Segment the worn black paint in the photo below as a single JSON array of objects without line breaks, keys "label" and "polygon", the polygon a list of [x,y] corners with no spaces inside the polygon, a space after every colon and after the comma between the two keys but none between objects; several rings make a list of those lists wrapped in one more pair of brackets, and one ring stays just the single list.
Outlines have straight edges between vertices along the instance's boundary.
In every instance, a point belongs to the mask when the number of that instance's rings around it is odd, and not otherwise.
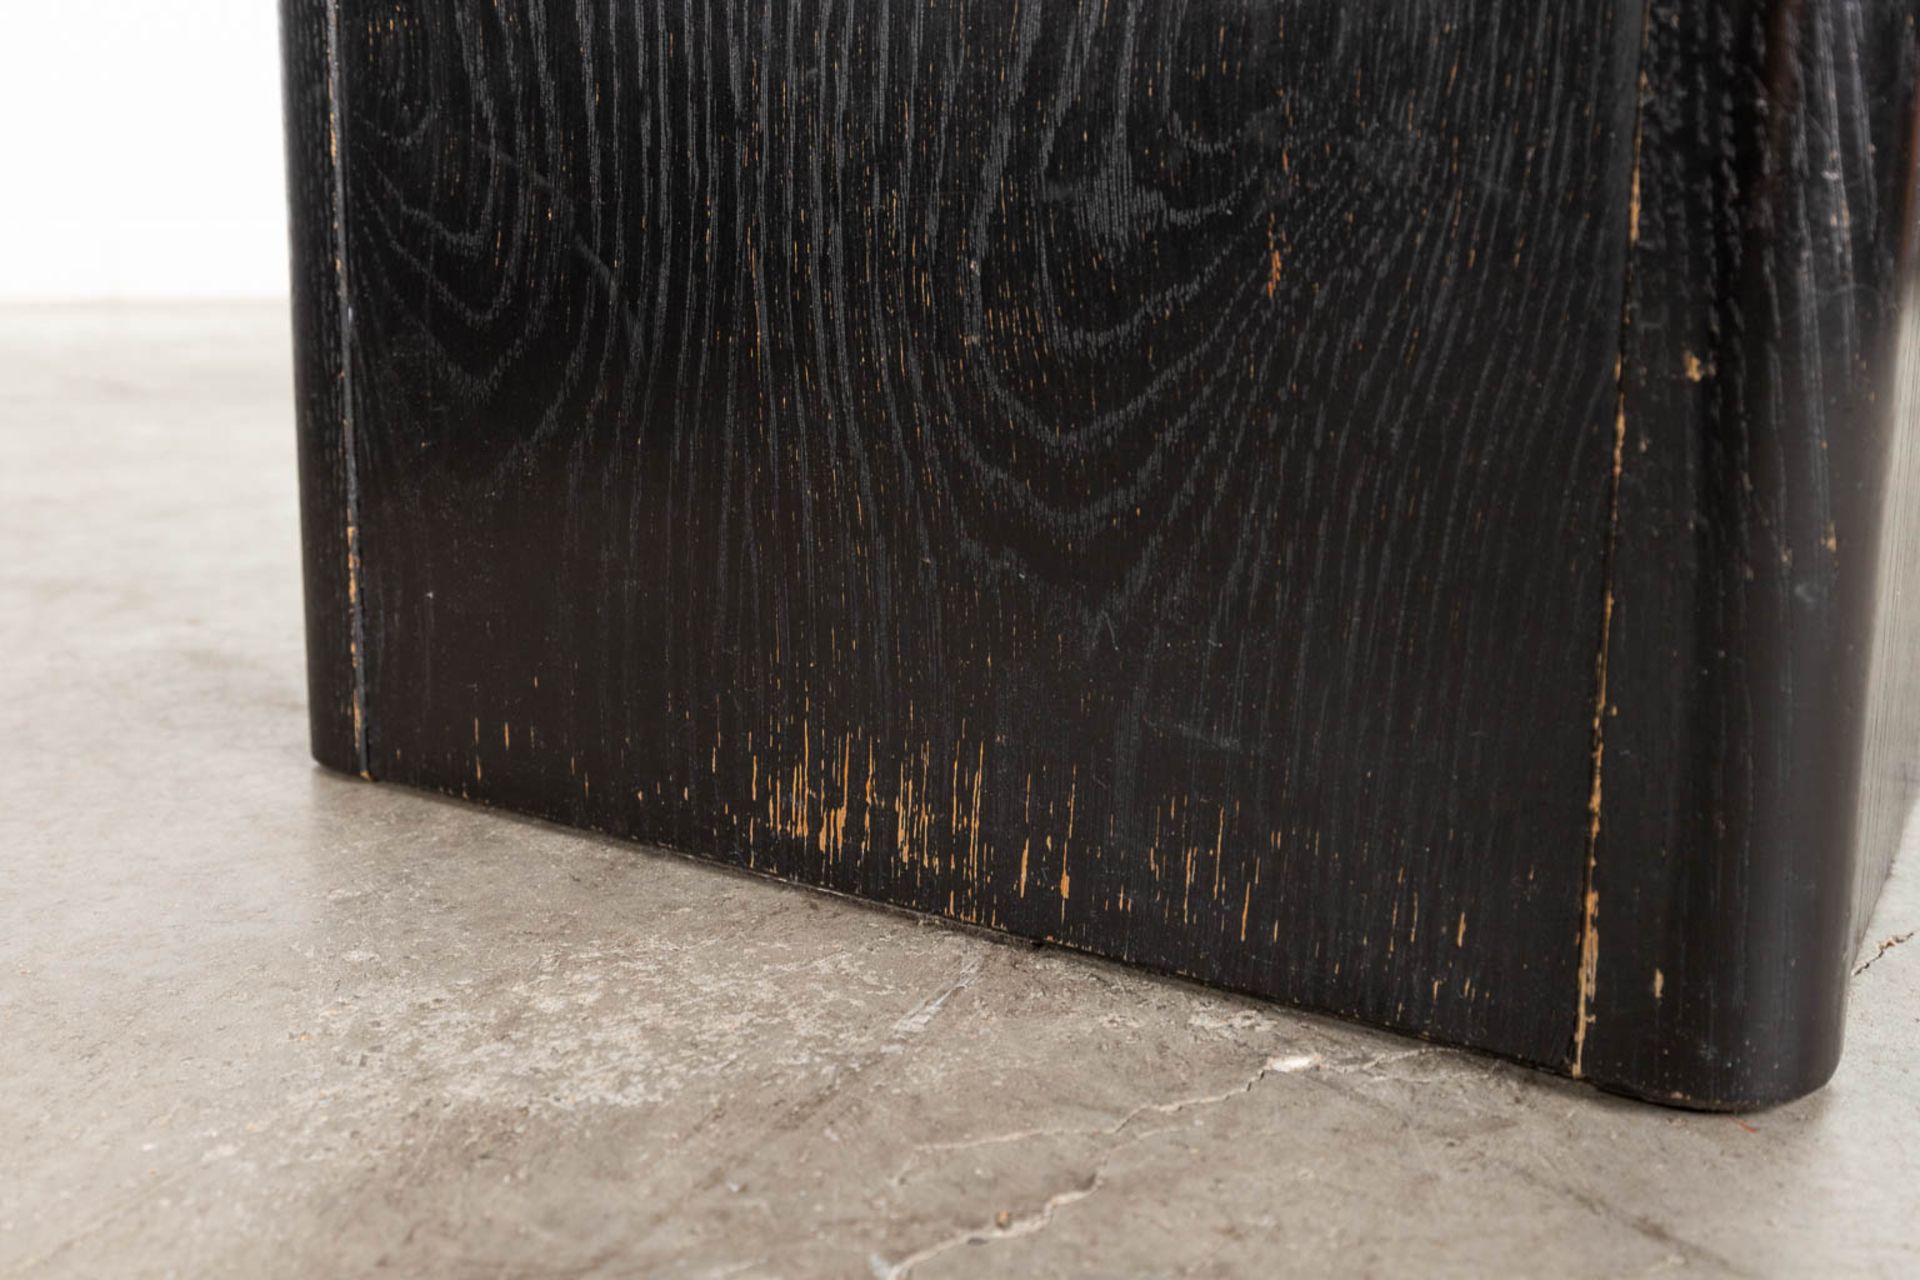
[{"label": "worn black paint", "polygon": [[347,424],[339,192],[334,151],[335,102],[333,29],[323,0],[290,1],[283,9],[282,34],[289,203],[292,215],[291,292],[296,386],[312,751],[318,761],[338,770],[365,771],[358,726],[354,592],[350,588],[349,530],[355,527],[348,491],[352,436]]},{"label": "worn black paint", "polygon": [[[1160,967],[1692,1102],[1735,1106],[1812,1088],[1830,1065],[1855,883],[1851,823],[1879,487],[1862,478],[1887,454],[1913,73],[1905,4],[1717,5],[1710,39],[1633,0],[1538,5],[1308,2],[642,5],[626,0],[285,0],[316,748],[323,761]],[[1809,135],[1843,121],[1859,151],[1840,180],[1879,197],[1844,280],[1799,265],[1817,242],[1826,161],[1757,108],[1785,74]],[[1739,375],[1746,392],[1697,392],[1674,335],[1704,323],[1696,354],[1726,380],[1767,364],[1808,301],[1860,328],[1819,400]],[[1847,525],[1834,566],[1750,580],[1732,546],[1781,512],[1804,541],[1810,505]],[[1725,995],[1786,967],[1818,972],[1772,1005]],[[1792,714],[1747,714],[1755,676],[1798,680]],[[1736,825],[1712,778],[1753,772],[1794,792],[1744,791]],[[1632,986],[1678,952],[1669,988],[1651,1008]],[[1671,531],[1691,510],[1733,523],[1690,540]],[[1814,433],[1847,461],[1802,470]],[[1783,505],[1741,496],[1764,475]],[[1787,1049],[1740,1049],[1743,1026]]]},{"label": "worn black paint", "polygon": [[[1915,583],[1911,534],[1891,561],[1894,581],[1878,579],[1882,500],[1911,505],[1918,489],[1887,489],[1889,464],[1915,401],[1897,382],[1902,306],[1913,263],[1915,5],[1902,0],[1861,3],[1718,3],[1704,21],[1693,5],[1655,0],[1648,25],[1641,212],[1626,349],[1626,422],[1603,820],[1596,862],[1600,945],[1586,1070],[1649,1094],[1707,1103],[1781,1100],[1826,1079],[1838,1057],[1847,967],[1899,831],[1883,825],[1860,856],[1859,815],[1911,809],[1912,785],[1861,789],[1874,614]],[[1911,626],[1882,636],[1889,668],[1871,695],[1885,714],[1880,768],[1911,777],[1915,756],[1913,699],[1898,671],[1913,659]]]}]

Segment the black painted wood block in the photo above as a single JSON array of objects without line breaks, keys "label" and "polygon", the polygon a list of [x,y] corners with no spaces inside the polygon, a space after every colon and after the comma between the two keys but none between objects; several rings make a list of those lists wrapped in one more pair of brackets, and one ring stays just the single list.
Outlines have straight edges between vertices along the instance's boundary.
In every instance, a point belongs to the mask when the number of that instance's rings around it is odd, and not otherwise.
[{"label": "black painted wood block", "polygon": [[1837,1061],[1848,962],[1914,794],[1913,487],[1916,0],[1144,1],[283,0],[314,745],[321,761],[1506,1055],[1648,1097],[1716,1108],[1763,1104],[1816,1088]]}]

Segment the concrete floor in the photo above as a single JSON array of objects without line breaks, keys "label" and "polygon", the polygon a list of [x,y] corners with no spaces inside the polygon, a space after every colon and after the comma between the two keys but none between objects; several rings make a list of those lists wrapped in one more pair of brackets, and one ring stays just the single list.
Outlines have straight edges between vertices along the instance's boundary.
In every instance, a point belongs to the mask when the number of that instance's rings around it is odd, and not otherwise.
[{"label": "concrete floor", "polygon": [[[1847,1056],[1829,1089],[1799,1104],[1742,1118],[1661,1111],[1493,1061],[756,880],[627,845],[315,771],[306,758],[287,333],[277,307],[0,311],[0,1091],[0,1273],[26,1275],[776,1276],[1391,1275],[1920,1275],[1920,943],[1888,949],[1855,978]],[[1875,941],[1920,927],[1920,857],[1906,858],[1871,929]]]}]

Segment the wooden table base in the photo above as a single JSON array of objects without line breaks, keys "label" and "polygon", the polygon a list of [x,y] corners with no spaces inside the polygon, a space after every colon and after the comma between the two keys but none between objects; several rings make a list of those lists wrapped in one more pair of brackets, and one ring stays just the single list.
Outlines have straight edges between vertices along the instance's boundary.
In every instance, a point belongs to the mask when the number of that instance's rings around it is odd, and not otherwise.
[{"label": "wooden table base", "polygon": [[1816,1088],[1837,1061],[1847,963],[1913,795],[1913,349],[1915,37],[1913,0],[1565,0],[1561,3],[1073,4],[1063,0],[645,5],[632,1],[284,0],[314,746],[321,761],[1514,1057],[1647,1097],[1703,1107],[1752,1107]]}]

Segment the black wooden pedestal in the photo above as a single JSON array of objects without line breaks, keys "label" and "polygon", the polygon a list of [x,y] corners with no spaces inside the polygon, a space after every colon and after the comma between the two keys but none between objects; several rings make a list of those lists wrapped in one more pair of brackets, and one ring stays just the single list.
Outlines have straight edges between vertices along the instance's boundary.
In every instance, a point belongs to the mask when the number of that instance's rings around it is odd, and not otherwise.
[{"label": "black wooden pedestal", "polygon": [[1914,339],[1916,0],[1015,2],[1011,1],[284,0],[314,747],[321,761],[1492,1051],[1657,1099],[1721,1108],[1765,1104],[1820,1085],[1838,1057],[1847,965],[1914,793]]}]

